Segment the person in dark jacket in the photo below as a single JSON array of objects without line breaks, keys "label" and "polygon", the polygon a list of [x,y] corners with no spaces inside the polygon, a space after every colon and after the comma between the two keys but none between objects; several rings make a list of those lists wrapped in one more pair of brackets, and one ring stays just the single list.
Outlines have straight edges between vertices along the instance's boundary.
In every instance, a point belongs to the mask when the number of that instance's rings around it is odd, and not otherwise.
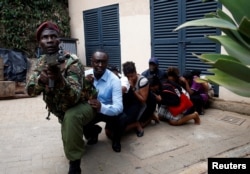
[{"label": "person in dark jacket", "polygon": [[157,58],[153,57],[149,59],[149,68],[141,73],[141,75],[142,75],[147,78],[154,77],[160,78],[158,79],[161,81],[166,77],[166,73],[163,70],[159,69],[159,63]]}]

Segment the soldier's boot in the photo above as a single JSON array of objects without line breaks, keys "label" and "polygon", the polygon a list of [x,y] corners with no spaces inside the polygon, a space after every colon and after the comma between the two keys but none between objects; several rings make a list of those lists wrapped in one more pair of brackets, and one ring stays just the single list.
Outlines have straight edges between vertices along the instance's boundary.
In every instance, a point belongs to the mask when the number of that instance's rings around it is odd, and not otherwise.
[{"label": "soldier's boot", "polygon": [[80,169],[81,160],[76,160],[74,161],[70,161],[69,163],[70,167],[69,165],[69,170],[68,174],[81,174],[81,167]]}]

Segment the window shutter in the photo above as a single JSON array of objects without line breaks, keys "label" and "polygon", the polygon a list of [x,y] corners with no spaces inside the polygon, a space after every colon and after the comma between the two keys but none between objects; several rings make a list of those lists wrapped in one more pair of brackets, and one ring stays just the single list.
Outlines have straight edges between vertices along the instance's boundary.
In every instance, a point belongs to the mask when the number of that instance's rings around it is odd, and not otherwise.
[{"label": "window shutter", "polygon": [[[205,64],[202,62],[196,57],[192,55],[192,53],[199,54],[206,53],[219,52],[220,50],[219,46],[205,37],[207,35],[214,35],[218,34],[218,30],[214,28],[202,27],[188,27],[183,30],[183,36],[182,40],[184,40],[185,45],[182,46],[184,46],[185,56],[185,68],[186,70],[190,70],[197,69],[202,70],[203,75],[204,74],[208,73],[207,69],[211,67],[207,64]],[[211,12],[217,10],[218,6],[217,2],[213,1],[202,3],[203,2],[197,0],[193,1],[193,0],[186,1],[184,12],[185,10],[185,21],[183,22],[187,21],[204,18],[204,15]]]},{"label": "window shutter", "polygon": [[91,10],[83,12],[84,26],[85,44],[86,58],[87,66],[91,66],[91,56],[94,50],[100,47],[101,38],[100,37],[100,30],[98,22],[99,22],[98,17],[98,10],[96,9],[92,10]]},{"label": "window shutter", "polygon": [[120,41],[119,18],[119,6],[117,5],[110,5],[112,6],[101,7],[103,8],[94,9],[86,11],[83,12],[84,25],[85,35],[85,44],[87,64],[89,67],[91,64],[91,56],[93,52],[97,49],[104,49],[109,55],[109,64],[115,65],[119,67],[121,66],[120,47]]},{"label": "window shutter", "polygon": [[173,30],[178,26],[186,21],[203,18],[206,13],[213,12],[219,7],[218,3],[214,1],[205,2],[205,3],[200,0],[187,0],[183,1],[175,0],[151,0],[151,26],[152,56],[158,57],[161,69],[166,70],[170,66],[177,66],[182,74],[186,70],[199,69],[203,71],[203,73],[207,73],[207,70],[210,66],[202,62],[196,57],[192,55],[192,53],[201,54],[199,53],[214,52],[220,52],[220,47],[206,38],[205,39],[205,35],[214,35],[219,33],[218,30],[211,28],[204,28],[190,27],[179,30],[175,32]]},{"label": "window shutter", "polygon": [[178,66],[179,59],[178,58],[178,49],[179,33],[177,32],[173,32],[173,28],[174,29],[179,25],[178,18],[179,18],[178,9],[179,9],[177,0],[168,0],[160,1],[154,0],[152,5],[151,12],[151,32],[152,40],[151,38],[152,44],[152,56],[156,56],[159,60],[160,68],[164,70],[168,67],[171,66]]},{"label": "window shutter", "polygon": [[111,65],[115,65],[121,69],[120,47],[120,37],[119,20],[119,16],[118,5],[112,5],[114,6],[109,6],[105,8],[102,9],[101,14],[102,19],[101,22],[101,26],[102,30],[101,34],[103,47],[109,54],[109,64]]}]

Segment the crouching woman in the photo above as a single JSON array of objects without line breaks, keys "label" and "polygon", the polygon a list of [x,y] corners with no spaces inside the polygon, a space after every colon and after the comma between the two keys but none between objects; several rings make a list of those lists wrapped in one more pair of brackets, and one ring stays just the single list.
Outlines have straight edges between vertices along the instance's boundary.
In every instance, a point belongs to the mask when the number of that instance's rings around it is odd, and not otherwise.
[{"label": "crouching woman", "polygon": [[196,111],[190,114],[185,114],[188,109],[192,106],[192,103],[189,98],[185,93],[184,89],[180,87],[181,86],[171,81],[167,80],[167,81],[163,82],[161,96],[162,99],[160,109],[159,107],[158,113],[159,119],[162,121],[166,121],[171,125],[175,126],[182,125],[190,120],[194,120],[194,123],[198,125],[200,124],[200,120],[199,115]]}]

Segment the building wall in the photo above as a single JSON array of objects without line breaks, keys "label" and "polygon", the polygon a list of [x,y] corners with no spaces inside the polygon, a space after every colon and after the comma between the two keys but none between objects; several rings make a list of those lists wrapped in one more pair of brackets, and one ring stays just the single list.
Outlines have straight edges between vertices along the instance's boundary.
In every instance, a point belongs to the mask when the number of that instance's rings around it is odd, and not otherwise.
[{"label": "building wall", "polygon": [[[138,73],[140,73],[144,70],[148,68],[148,60],[151,55],[150,22],[150,0],[77,0],[69,0],[69,10],[71,19],[70,23],[71,27],[71,38],[78,38],[77,45],[77,54],[83,62],[85,64],[86,64],[84,32],[83,17],[83,11],[106,6],[115,4],[119,4],[120,25],[121,55],[121,62],[123,63],[127,61],[134,61],[136,65]],[[245,102],[250,103],[250,98],[242,97],[236,95],[224,88],[220,86],[219,93],[219,98],[226,100]],[[223,48],[221,52],[224,52]]]}]

